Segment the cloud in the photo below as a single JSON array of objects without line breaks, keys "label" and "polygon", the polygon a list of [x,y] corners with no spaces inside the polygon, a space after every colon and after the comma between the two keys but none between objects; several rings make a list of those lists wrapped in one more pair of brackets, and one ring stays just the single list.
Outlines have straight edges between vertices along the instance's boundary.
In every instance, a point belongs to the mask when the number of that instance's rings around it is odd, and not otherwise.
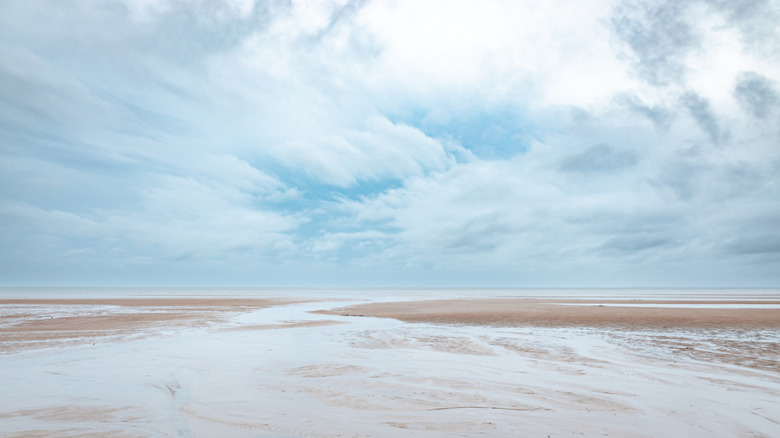
[{"label": "cloud", "polygon": [[713,143],[718,144],[722,142],[729,134],[722,130],[710,103],[705,99],[693,92],[688,92],[682,96],[682,103],[689,111],[696,123],[708,136]]},{"label": "cloud", "polygon": [[[28,133],[36,131],[36,127],[45,126],[51,131],[50,136],[56,135],[61,136],[67,133],[78,133],[86,129],[94,122],[102,123],[106,121],[105,112],[111,112],[112,108],[93,95],[85,84],[66,70],[26,49],[15,47],[0,43],[0,55],[5,60],[0,66],[0,77],[4,85],[0,90],[0,94],[3,98],[0,104],[0,122],[3,127]],[[90,120],[92,114],[99,118]]]},{"label": "cloud", "polygon": [[776,254],[780,257],[780,238],[776,235],[769,234],[769,235],[756,236],[745,239],[736,239],[725,246],[725,250],[738,254]]},{"label": "cloud", "polygon": [[596,144],[582,151],[569,156],[563,159],[560,166],[561,170],[568,172],[608,172],[620,170],[631,167],[637,163],[638,159],[636,155],[631,151],[618,150],[606,144]]},{"label": "cloud", "polygon": [[49,1],[8,3],[0,17],[0,253],[9,280],[30,283],[47,275],[72,282],[99,275],[107,283],[147,278],[175,283],[191,278],[239,279],[250,284],[294,284],[301,281],[426,283],[600,285],[615,282],[650,285],[660,276],[712,284],[708,271],[728,272],[735,281],[778,280],[770,244],[778,206],[779,134],[773,123],[778,107],[776,9],[771,1],[601,1],[527,3],[502,0],[437,2],[401,1],[224,1],[114,0],[73,4]]},{"label": "cloud", "polygon": [[776,110],[780,103],[780,94],[776,91],[775,84],[769,79],[761,75],[754,72],[744,72],[738,76],[736,85],[734,89],[734,95],[742,107],[752,115],[759,119],[765,119]]},{"label": "cloud", "polygon": [[614,58],[608,28],[602,24],[610,12],[610,3],[589,0],[575,3],[554,1],[532,5],[498,0],[475,3],[461,0],[450,2],[445,9],[434,2],[405,2],[377,1],[369,3],[361,12],[360,23],[370,29],[381,48],[374,69],[368,69],[367,76],[377,103],[385,110],[397,109],[399,98],[414,102],[425,110],[443,116],[456,114],[461,110],[483,109],[485,105],[522,102],[534,107],[550,104],[590,104],[604,100],[609,92],[628,85],[630,81],[619,61]]},{"label": "cloud", "polygon": [[[39,266],[47,263],[73,265],[74,269],[82,270],[90,266],[99,271],[114,269],[120,271],[140,266],[166,265],[187,260],[200,263],[216,259],[237,261],[249,257],[264,261],[275,254],[288,252],[293,246],[293,238],[288,234],[300,223],[301,219],[251,207],[249,200],[243,205],[230,200],[236,196],[221,187],[212,187],[191,179],[179,178],[168,178],[144,195],[140,203],[129,209],[96,210],[78,214],[60,210],[48,210],[16,202],[7,202],[0,205],[5,226],[2,239],[13,244],[8,250]],[[45,255],[39,254],[39,242],[45,242]],[[83,254],[93,254],[90,260],[82,260]]]},{"label": "cloud", "polygon": [[638,74],[652,85],[665,85],[683,82],[687,70],[685,58],[688,53],[699,46],[699,38],[695,31],[686,20],[686,5],[676,2],[626,2],[617,7],[611,19],[611,24],[616,34],[630,49],[632,63]]},{"label": "cloud", "polygon": [[442,169],[452,161],[440,142],[428,137],[417,129],[401,124],[394,124],[384,118],[372,117],[367,120],[363,130],[350,129],[333,132],[322,130],[318,131],[319,136],[297,138],[272,146],[268,152],[290,168],[304,169],[307,174],[325,183],[343,187],[347,187],[362,180],[397,179],[423,173],[426,171]]},{"label": "cloud", "polygon": [[508,162],[476,162],[459,165],[444,172],[410,181],[403,187],[357,203],[349,202],[359,221],[366,226],[376,226],[386,230],[385,239],[391,238],[394,245],[385,252],[390,259],[401,256],[421,264],[431,264],[443,269],[484,269],[491,266],[497,269],[548,269],[554,259],[566,266],[576,265],[593,259],[604,242],[615,232],[624,233],[627,239],[635,233],[643,234],[652,222],[642,218],[626,228],[636,216],[628,212],[635,208],[639,211],[658,211],[648,216],[656,216],[664,211],[663,202],[655,195],[648,193],[649,199],[632,197],[631,191],[614,191],[600,195],[578,192],[576,184],[562,185],[554,179],[550,169],[536,167],[535,160],[524,157]]},{"label": "cloud", "polygon": [[[381,250],[374,253],[375,263],[393,266],[403,262],[449,272],[514,272],[527,278],[550,275],[559,267],[573,273],[586,266],[603,266],[653,282],[650,277],[642,277],[647,267],[654,266],[676,276],[705,265],[740,263],[722,250],[746,226],[765,231],[766,223],[749,225],[753,219],[777,208],[769,201],[778,188],[765,183],[776,180],[772,165],[754,155],[752,162],[732,162],[729,149],[714,153],[708,149],[687,150],[656,144],[657,152],[638,155],[642,148],[617,149],[607,144],[597,144],[582,150],[550,144],[537,144],[527,153],[512,159],[487,162],[480,160],[459,164],[442,172],[406,180],[403,186],[364,199],[345,203],[361,230],[370,228],[383,231]],[[723,214],[728,207],[737,209],[734,214]],[[577,178],[560,178],[558,171]]]},{"label": "cloud", "polygon": [[631,111],[640,115],[648,119],[659,129],[668,129],[674,117],[671,111],[664,106],[659,104],[655,105],[650,105],[644,102],[634,95],[628,94],[618,94],[615,99],[617,103],[625,107]]},{"label": "cloud", "polygon": [[277,200],[285,198],[299,196],[298,190],[288,187],[280,180],[259,170],[246,161],[231,155],[212,155],[204,157],[203,161],[199,163],[193,163],[188,166],[189,169],[200,171],[196,175],[242,195],[257,200]]},{"label": "cloud", "polygon": [[780,12],[772,0],[746,0],[738,2],[723,0],[709,0],[705,3],[726,14],[728,25],[739,29],[740,39],[746,50],[757,53],[761,56],[771,56],[780,46],[780,39],[776,31],[776,24],[780,16]]},{"label": "cloud", "polygon": [[638,252],[660,247],[661,246],[672,244],[672,241],[666,238],[640,234],[632,236],[617,236],[609,238],[601,247],[600,249],[607,253],[618,254],[634,254]]}]

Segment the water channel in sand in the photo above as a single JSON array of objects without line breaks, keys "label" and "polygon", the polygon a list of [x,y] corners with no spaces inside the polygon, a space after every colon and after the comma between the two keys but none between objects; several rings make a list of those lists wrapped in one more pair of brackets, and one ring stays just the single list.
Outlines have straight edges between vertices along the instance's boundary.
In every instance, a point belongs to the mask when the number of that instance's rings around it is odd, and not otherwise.
[{"label": "water channel in sand", "polygon": [[[5,436],[245,436],[250,437],[481,436],[780,436],[780,427],[773,413],[780,412],[780,333],[776,327],[751,324],[715,327],[711,325],[507,324],[490,325],[465,321],[405,322],[389,318],[345,316],[339,309],[355,305],[384,306],[437,314],[435,305],[416,300],[433,296],[402,294],[373,297],[327,294],[276,300],[270,296],[246,297],[244,302],[158,301],[148,295],[138,302],[51,301],[1,302],[0,312],[0,428]],[[692,304],[733,306],[745,296],[694,297]],[[759,299],[768,305],[779,296],[766,293]],[[559,307],[599,306],[591,302]],[[330,309],[332,314],[310,313]]]}]

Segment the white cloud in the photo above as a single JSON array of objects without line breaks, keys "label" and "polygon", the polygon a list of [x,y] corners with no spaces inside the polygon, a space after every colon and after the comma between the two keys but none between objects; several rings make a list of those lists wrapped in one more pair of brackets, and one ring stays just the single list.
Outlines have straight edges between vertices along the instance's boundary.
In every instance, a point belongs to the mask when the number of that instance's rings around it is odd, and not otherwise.
[{"label": "white cloud", "polygon": [[211,263],[218,270],[238,260],[249,278],[255,263],[321,272],[343,269],[393,277],[409,269],[433,283],[458,271],[488,278],[494,274],[578,272],[663,272],[675,263],[706,280],[706,266],[729,266],[773,278],[769,266],[776,258],[772,224],[778,216],[778,105],[780,64],[770,55],[779,43],[770,2],[753,2],[749,8],[726,2],[606,1],[558,2],[390,0],[358,1],[227,2],[150,0],[97,3],[13,3],[0,15],[0,106],[2,257],[19,265],[45,259],[78,260],[83,273],[107,260],[129,264],[180,263],[182,276],[188,263]]},{"label": "white cloud", "polygon": [[235,193],[234,200],[280,200],[286,198],[294,198],[300,195],[296,188],[287,188],[283,182],[259,170],[246,161],[231,155],[210,155],[204,157],[203,161],[187,165],[186,169],[196,170],[198,174],[223,186],[225,191],[231,191]]},{"label": "white cloud", "polygon": [[[605,272],[619,272],[653,284],[664,284],[664,279],[654,280],[648,272],[665,272],[677,279],[705,264],[730,270],[744,261],[745,246],[733,246],[757,218],[778,217],[778,198],[777,170],[778,154],[768,163],[764,154],[738,154],[743,159],[735,162],[729,149],[687,150],[674,142],[675,132],[656,138],[635,125],[633,130],[644,137],[638,145],[589,145],[572,137],[556,139],[552,144],[537,144],[525,154],[506,161],[477,161],[461,164],[428,176],[408,179],[403,186],[375,196],[344,203],[356,222],[369,229],[386,230],[381,251],[373,255],[375,264],[424,266],[447,272],[515,272],[529,275],[556,276],[565,271],[590,272],[590,280],[610,282]],[[773,245],[747,245],[767,264],[776,259],[776,254],[764,252]],[[629,132],[632,118],[620,119]]]},{"label": "white cloud", "polygon": [[[68,256],[68,245],[94,245],[98,242],[112,241],[110,247],[101,247],[99,257],[115,258],[120,257],[128,259],[149,254],[150,261],[189,258],[198,260],[233,259],[252,255],[261,259],[279,252],[286,252],[293,248],[293,238],[289,235],[305,218],[286,215],[262,208],[254,203],[250,193],[241,192],[238,188],[213,181],[202,182],[189,177],[161,177],[153,181],[153,185],[144,188],[140,201],[128,208],[100,209],[77,213],[54,209],[45,209],[17,202],[7,202],[0,206],[0,212],[9,225],[3,234],[17,234],[14,238],[32,244],[35,235],[56,237],[57,242],[48,256],[57,261]],[[19,235],[21,227],[29,229],[27,237]]]},{"label": "white cloud", "polygon": [[308,135],[302,133],[302,138],[294,138],[283,143],[274,145],[266,152],[292,168],[303,170],[311,176],[325,183],[344,187],[352,185],[361,180],[376,180],[382,178],[401,178],[422,173],[427,170],[440,170],[451,161],[440,143],[428,137],[417,129],[402,125],[396,125],[383,118],[373,117],[367,120],[363,130],[349,129],[342,129],[332,132],[326,127],[315,132],[319,135]]},{"label": "white cloud", "polygon": [[436,1],[396,2],[372,2],[359,17],[361,24],[371,29],[382,46],[381,57],[373,74],[383,79],[371,79],[393,90],[400,89],[406,99],[464,99],[469,106],[483,100],[498,102],[520,100],[541,105],[587,105],[600,103],[613,91],[632,84],[614,53],[605,21],[611,9],[611,2],[512,2],[492,0],[478,3],[464,1],[448,2],[445,8]]}]

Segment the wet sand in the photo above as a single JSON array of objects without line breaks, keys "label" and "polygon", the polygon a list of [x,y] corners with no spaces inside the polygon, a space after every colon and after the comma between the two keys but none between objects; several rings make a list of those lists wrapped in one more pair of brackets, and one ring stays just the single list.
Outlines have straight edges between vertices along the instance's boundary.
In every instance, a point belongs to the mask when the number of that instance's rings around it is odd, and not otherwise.
[{"label": "wet sand", "polygon": [[[532,299],[451,299],[447,300],[433,300],[372,303],[325,311],[320,313],[348,316],[362,316],[392,318],[407,322],[421,322],[443,324],[466,324],[500,326],[534,326],[555,327],[578,326],[597,327],[694,328],[722,328],[731,327],[780,329],[780,300],[652,300]],[[721,308],[699,308],[702,304]],[[758,306],[746,308],[740,306]]]},{"label": "wet sand", "polygon": [[377,302],[310,299],[263,299],[161,298],[132,299],[0,300],[0,435],[12,437],[98,436],[135,437],[149,436],[294,438],[298,437],[585,436],[639,437],[670,436],[780,437],[780,371],[780,299],[609,300],[605,299],[455,299]]},{"label": "wet sand", "polygon": [[755,336],[766,331],[777,333],[780,329],[780,301],[771,299],[763,300],[630,300],[564,299],[455,299],[451,300],[422,300],[363,304],[316,312],[322,314],[362,317],[391,318],[405,322],[453,325],[457,324],[502,327],[515,327],[578,328],[609,330],[612,337],[631,344],[661,347],[699,361],[738,365],[780,373],[780,342],[755,342]]},{"label": "wet sand", "polygon": [[174,298],[150,298],[114,299],[0,299],[0,335],[0,354],[20,349],[50,347],[60,344],[71,344],[99,339],[120,339],[135,336],[148,336],[160,331],[188,327],[204,327],[226,321],[233,315],[278,305],[289,304],[297,300],[266,299]]}]

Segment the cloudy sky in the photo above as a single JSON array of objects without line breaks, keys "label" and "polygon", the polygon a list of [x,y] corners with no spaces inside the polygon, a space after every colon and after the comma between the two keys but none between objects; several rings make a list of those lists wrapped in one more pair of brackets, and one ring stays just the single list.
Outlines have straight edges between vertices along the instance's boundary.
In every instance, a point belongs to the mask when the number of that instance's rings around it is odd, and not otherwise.
[{"label": "cloudy sky", "polygon": [[773,0],[612,1],[320,0],[83,0],[0,0],[0,285],[445,286],[596,287],[645,286],[780,286],[780,2]]}]

